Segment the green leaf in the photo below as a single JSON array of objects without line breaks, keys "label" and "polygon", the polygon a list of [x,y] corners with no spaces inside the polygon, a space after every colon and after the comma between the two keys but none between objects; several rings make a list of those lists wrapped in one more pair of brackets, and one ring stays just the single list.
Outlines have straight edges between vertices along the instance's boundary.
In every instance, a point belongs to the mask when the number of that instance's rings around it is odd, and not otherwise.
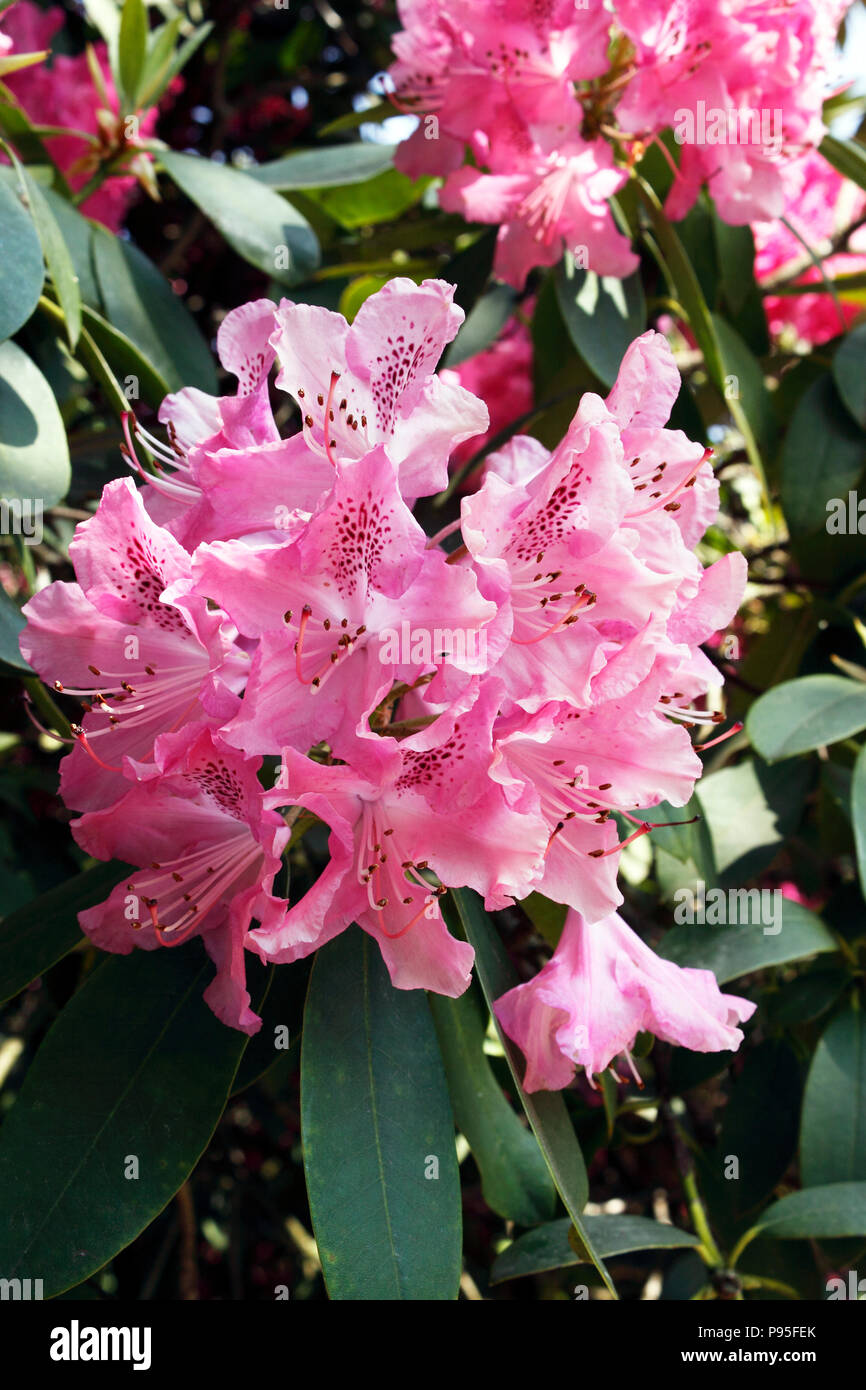
[{"label": "green leaf", "polygon": [[93,226],[93,260],[106,318],[113,328],[123,333],[158,372],[170,391],[176,391],[185,386],[195,386],[212,394],[217,392],[217,375],[210,349],[185,305],[173,292],[168,282],[147,257],[135,247],[101,228]]},{"label": "green leaf", "polygon": [[843,499],[847,505],[848,491],[855,487],[866,462],[866,437],[856,425],[842,403],[832,377],[827,373],[809,386],[796,408],[782,448],[780,488],[782,506],[791,534],[796,536],[829,529],[828,503],[835,499]]},{"label": "green leaf", "polygon": [[848,983],[848,974],[845,969],[824,961],[819,961],[779,989],[766,993],[760,1001],[768,1022],[774,1027],[791,1027],[817,1019],[834,1004]]},{"label": "green leaf", "polygon": [[442,278],[455,287],[454,300],[468,316],[486,286],[492,270],[498,230],[494,227],[485,230],[468,245],[455,253],[442,269]]},{"label": "green leaf", "polygon": [[[97,353],[102,354],[102,364],[85,361],[95,380],[99,382],[111,401],[117,395],[116,405],[124,410],[130,408],[138,395],[156,410],[169,392],[168,384],[156,369],[135,345],[118,329],[109,323],[99,314],[85,307],[83,314],[84,329],[82,335],[82,344],[86,344],[89,337]],[[109,386],[106,375],[115,377],[113,387]],[[119,380],[123,381],[126,392],[120,387]]]},{"label": "green leaf", "polygon": [[853,327],[843,340],[835,354],[833,362],[833,377],[839,393],[848,410],[861,428],[866,429],[866,324],[860,324]]},{"label": "green leaf", "polygon": [[545,1159],[557,1190],[591,1261],[599,1271],[610,1292],[616,1297],[615,1289],[585,1225],[582,1212],[589,1193],[585,1162],[561,1094],[554,1092],[526,1093],[520,1081],[522,1069],[519,1050],[501,1029],[493,1009],[494,1001],[520,982],[493,924],[487,915],[478,896],[469,890],[459,889],[451,892],[466,938],[474,948],[476,970],[491,1012],[522,1104]]},{"label": "green leaf", "polygon": [[[519,1236],[494,1262],[491,1273],[491,1284],[498,1284],[506,1280],[574,1266],[583,1263],[569,1242],[570,1219],[562,1218]],[[644,1217],[631,1215],[584,1215],[583,1221],[600,1256],[606,1259],[634,1251],[694,1247],[700,1244],[698,1236]]]},{"label": "green leaf", "polygon": [[713,314],[711,318],[724,365],[725,377],[724,396],[741,431],[745,420],[756,444],[764,458],[772,457],[777,444],[778,429],[772,399],[766,386],[761,366],[737,331],[721,316]]},{"label": "green leaf", "polygon": [[750,226],[732,226],[721,219],[713,208],[713,231],[716,247],[721,291],[730,323],[754,352],[761,356],[770,352],[770,342],[763,299],[754,274],[755,252],[754,236]]},{"label": "green leaf", "polygon": [[42,290],[44,278],[43,253],[34,224],[16,191],[5,179],[0,184],[0,340],[6,340],[29,319],[35,308]]},{"label": "green leaf", "polygon": [[554,902],[533,891],[520,901],[520,906],[527,915],[536,931],[551,945],[556,948],[564,927],[568,909],[563,905]]},{"label": "green leaf", "polygon": [[83,0],[85,11],[90,22],[98,31],[110,47],[117,42],[120,28],[120,12],[118,7],[117,0]]},{"label": "green leaf", "polygon": [[162,79],[155,89],[149,83],[145,94],[147,98],[147,104],[154,104],[159,98],[169,84],[182,70],[211,33],[214,27],[213,21],[208,21],[197,27],[176,50],[167,71],[163,73]]},{"label": "green leaf", "polygon": [[148,34],[147,51],[138,86],[138,104],[141,109],[155,104],[167,84],[176,42],[184,20],[180,14],[175,16]]},{"label": "green leaf", "polygon": [[724,1110],[722,1127],[717,1149],[719,1156],[717,1171],[722,1172],[729,1155],[739,1159],[738,1180],[725,1184],[737,1213],[746,1213],[768,1196],[784,1175],[796,1151],[798,1118],[802,1089],[799,1063],[792,1048],[784,1039],[771,1038],[765,1040],[746,1053],[742,1069],[733,1085],[732,1094]]},{"label": "green leaf", "polygon": [[783,1198],[764,1210],[754,1230],[777,1239],[829,1239],[839,1237],[866,1235],[866,1182],[840,1182],[806,1189]]},{"label": "green leaf", "polygon": [[[0,1133],[0,1265],[6,1277],[42,1277],[45,1296],[50,1298],[88,1277],[134,1239],[152,1221],[188,1177],[208,1143],[222,1111],[247,1038],[217,1021],[201,997],[214,972],[199,942],[177,949],[105,958],[68,1003],[45,1038]],[[130,1155],[138,1158],[138,1180],[124,1176]]]},{"label": "green leaf", "polygon": [[646,307],[640,274],[636,273],[626,278],[600,277],[592,271],[575,267],[573,257],[568,252],[554,274],[558,302],[571,339],[578,353],[604,385],[612,387],[627,348],[644,329],[646,322]]},{"label": "green leaf", "polygon": [[516,293],[507,285],[496,284],[479,298],[461,326],[455,338],[445,351],[441,366],[454,368],[491,346],[510,319],[516,303]]},{"label": "green leaf", "polygon": [[447,1076],[455,1123],[468,1142],[481,1174],[483,1198],[489,1207],[500,1215],[521,1225],[531,1225],[550,1219],[556,1207],[556,1192],[534,1134],[520,1123],[495,1078],[483,1048],[485,1027],[473,992],[469,990],[457,1000],[430,994],[429,1000]]},{"label": "green leaf", "polygon": [[764,967],[798,960],[838,949],[830,931],[816,915],[800,904],[789,899],[781,899],[781,931],[771,934],[778,923],[727,925],[678,925],[667,932],[657,950],[659,955],[682,966],[712,970],[720,985]]},{"label": "green leaf", "polygon": [[866,1016],[850,1005],[834,1017],[819,1042],[811,1063],[804,1098],[801,1127],[801,1180],[807,1188],[866,1179]]},{"label": "green leaf", "polygon": [[695,887],[699,880],[710,886],[716,886],[718,875],[711,832],[703,807],[695,793],[685,807],[676,807],[664,800],[652,809],[652,820],[661,824],[653,838],[653,847],[655,871],[663,897],[666,901],[672,900],[676,890]]},{"label": "green leaf", "polygon": [[392,167],[395,147],[371,142],[357,142],[302,151],[252,168],[248,172],[256,179],[279,191],[341,187],[365,182]]},{"label": "green leaf", "polygon": [[784,682],[764,694],[751,706],[745,725],[754,748],[768,761],[780,760],[846,739],[866,727],[866,685],[841,676],[815,675]]},{"label": "green leaf", "polygon": [[42,193],[59,228],[78,281],[79,295],[82,303],[96,310],[101,310],[101,301],[92,263],[92,232],[95,225],[54,189],[43,187]]},{"label": "green leaf", "polygon": [[81,299],[78,280],[64,236],[43,190],[26,168],[16,161],[15,173],[10,169],[0,170],[3,179],[18,180],[23,189],[42,249],[44,260],[65,318],[70,347],[74,350],[81,330]]},{"label": "green leaf", "polygon": [[50,174],[52,186],[64,199],[73,196],[68,183],[24,110],[12,101],[5,101],[0,87],[0,130],[14,147],[20,159],[29,165],[42,167]]},{"label": "green leaf", "polygon": [[299,1054],[304,1004],[312,960],[308,958],[287,966],[270,966],[269,971],[270,979],[265,996],[257,1010],[263,1020],[260,1031],[251,1038],[234,1081],[233,1092],[237,1093],[263,1078],[265,1074],[292,1055],[296,1068]]},{"label": "green leaf", "polygon": [[367,299],[385,285],[390,277],[386,275],[365,275],[353,279],[345,288],[340,296],[338,308],[338,312],[346,318],[348,322],[352,323],[360,308]]},{"label": "green leaf", "polygon": [[704,813],[712,842],[714,859],[719,874],[742,883],[766,869],[774,858],[784,840],[793,833],[800,817],[805,796],[813,777],[808,762],[792,761],[770,766],[750,757],[735,765],[704,776],[698,785],[696,794]]},{"label": "green leaf", "polygon": [[127,871],[127,866],[119,862],[95,865],[5,917],[0,924],[0,1003],[12,997],[63,957],[83,939],[77,919],[78,912],[102,902]]},{"label": "green leaf", "polygon": [[10,501],[14,499],[41,502],[43,507],[52,507],[66,495],[70,481],[70,463],[65,429],[53,394],[45,378],[30,358],[12,341],[0,343],[0,496]]},{"label": "green leaf", "polygon": [[854,834],[861,891],[866,899],[866,744],[860,750],[855,763],[851,783],[851,818]]},{"label": "green leaf", "polygon": [[289,286],[306,280],[320,263],[318,242],[306,219],[271,188],[245,173],[207,159],[166,151],[159,153],[160,164],[180,188],[207,216],[241,257],[282,284]]},{"label": "green leaf", "polygon": [[145,63],[149,30],[145,0],[124,0],[120,21],[118,41],[118,65],[124,99],[124,110],[130,112],[135,110],[139,86]]},{"label": "green leaf", "polygon": [[6,594],[5,590],[0,589],[0,674],[32,673],[32,669],[21,655],[18,641],[20,632],[25,625],[25,621],[16,603]]},{"label": "green leaf", "polygon": [[428,183],[428,179],[413,180],[394,168],[389,168],[362,183],[356,182],[346,187],[326,187],[320,192],[308,191],[309,195],[324,211],[344,228],[349,230],[397,218],[421,200]]},{"label": "green leaf", "polygon": [[819,147],[820,152],[837,171],[866,190],[866,149],[857,141],[850,139],[844,139],[827,134]]},{"label": "green leaf", "polygon": [[347,113],[326,124],[319,132],[319,136],[328,136],[355,129],[359,126],[372,123],[380,123],[389,118],[399,114],[389,99],[384,99],[366,108]]},{"label": "green leaf", "polygon": [[[376,943],[353,927],[316,953],[304,1019],[301,1068],[301,1117],[305,1167],[312,1220],[329,1296],[336,1300],[449,1300],[457,1298],[461,1265],[461,1206],[452,1116],[434,1029],[423,992],[393,989]],[[426,1177],[434,1159],[438,1162],[438,1177]]]}]

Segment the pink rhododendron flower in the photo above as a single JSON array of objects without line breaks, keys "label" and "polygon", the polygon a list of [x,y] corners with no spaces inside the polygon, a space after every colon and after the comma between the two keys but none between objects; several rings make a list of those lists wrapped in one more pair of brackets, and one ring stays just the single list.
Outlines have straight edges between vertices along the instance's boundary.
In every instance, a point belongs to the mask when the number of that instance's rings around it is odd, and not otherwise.
[{"label": "pink rhododendron flower", "polygon": [[511,483],[497,472],[498,455],[491,455],[483,487],[462,503],[463,536],[483,594],[500,606],[494,630],[506,632],[510,640],[495,669],[512,699],[529,712],[553,699],[585,706],[597,700],[620,699],[656,670],[660,679],[654,700],[681,693],[681,686],[666,688],[666,681],[688,663],[696,630],[704,631],[708,578],[721,565],[711,587],[726,594],[716,606],[725,622],[735,610],[745,581],[744,567],[730,556],[705,573],[690,549],[715,514],[717,490],[705,449],[665,426],[679,380],[669,348],[659,334],[647,333],[630,346],[607,403],[586,394],[562,443],[543,463],[538,448],[519,447],[524,470],[511,463]]},{"label": "pink rhododendron flower", "polygon": [[218,971],[204,997],[219,1019],[231,1026],[253,1034],[261,1026],[245,987],[244,951],[255,948],[248,931],[254,916],[263,929],[273,929],[285,915],[286,905],[269,891],[290,833],[281,817],[266,807],[256,773],[260,764],[227,747],[209,730],[193,726],[178,733],[161,737],[154,765],[111,808],[87,813],[72,825],[75,840],[89,853],[101,859],[118,858],[141,869],[119,883],[104,903],[80,913],[81,925],[95,943],[105,950],[126,954],[136,945],[146,949],[179,945],[193,935],[200,935]]},{"label": "pink rhododendron flower", "polygon": [[[442,550],[428,548],[427,537],[400,496],[396,469],[381,445],[357,461],[338,465],[334,488],[308,523],[283,545],[254,548],[240,540],[201,546],[195,557],[196,592],[225,603],[243,633],[261,640],[253,665],[242,710],[225,735],[249,752],[290,744],[304,751],[323,737],[339,743],[383,699],[395,681],[411,681],[437,666],[441,655],[435,632],[480,633],[497,613],[495,604],[481,596],[472,571],[448,564]],[[462,651],[451,652],[452,664],[470,674],[487,669],[485,643],[464,640]],[[404,618],[410,631],[403,642]]]},{"label": "pink rhododendron flower", "polygon": [[277,330],[271,342],[282,366],[276,384],[293,396],[302,414],[305,437],[312,450],[329,458],[358,459],[380,443],[398,467],[402,494],[409,502],[440,490],[447,484],[447,460],[456,445],[488,428],[487,407],[461,385],[435,374],[436,363],[464,320],[463,311],[453,303],[453,287],[440,280],[426,280],[420,285],[398,276],[365,300],[350,327],[342,316],[322,308],[283,302],[277,313]]},{"label": "pink rhododendron flower", "polygon": [[[333,465],[325,458],[310,452],[302,434],[283,439],[275,422],[269,396],[269,374],[276,357],[270,340],[277,333],[277,305],[267,298],[245,304],[225,315],[216,338],[220,362],[238,381],[237,393],[216,398],[193,386],[166,397],[158,414],[169,435],[169,448],[139,428],[136,436],[153,455],[158,474],[148,473],[143,495],[150,514],[192,551],[202,541],[234,537],[284,526],[296,510],[310,511],[333,482]],[[130,462],[138,463],[130,449]]]},{"label": "pink rhododendron flower", "polygon": [[499,721],[494,732],[496,759],[490,775],[510,793],[519,787],[521,806],[534,804],[525,792],[530,787],[549,833],[538,890],[551,900],[570,905],[592,923],[610,914],[623,900],[616,883],[619,837],[611,815],[616,808],[643,825],[632,812],[657,805],[663,799],[678,806],[687,803],[702,767],[685,728],[641,707],[635,696],[625,701],[612,701],[582,710],[570,704],[551,703],[528,719],[521,711]]},{"label": "pink rhododendron flower", "polygon": [[[488,408],[451,374],[435,374],[436,361],[463,321],[463,311],[453,303],[453,287],[439,281],[414,282],[398,276],[365,301],[350,328],[342,316],[317,307],[259,299],[230,312],[220,327],[217,343],[221,364],[239,379],[237,395],[215,398],[191,387],[166,398],[159,413],[169,432],[170,450],[140,431],[140,438],[155,455],[161,471],[157,479],[148,474],[147,502],[152,514],[190,549],[205,541],[231,539],[267,530],[290,530],[295,512],[311,513],[334,484],[337,460],[359,460],[380,444],[398,469],[401,492],[409,502],[445,487],[449,455],[458,444],[488,427]],[[293,396],[302,416],[302,432],[282,439],[269,404],[268,374],[277,357],[281,366],[275,385]]]},{"label": "pink rhododendron flower", "polygon": [[[427,988],[456,998],[469,985],[473,948],[449,935],[437,902],[447,886],[469,885],[485,895],[490,907],[503,906],[510,896],[529,892],[547,836],[540,816],[510,809],[500,789],[487,775],[493,756],[491,730],[499,692],[489,686],[477,700],[474,693],[430,728],[402,740],[359,738],[346,765],[326,767],[289,749],[284,752],[285,791],[269,795],[310,809],[331,827],[330,861],[318,880],[278,927],[253,933],[264,958],[283,962],[302,958],[355,921],[378,942],[393,983],[400,988]],[[440,882],[431,886],[428,869]]]},{"label": "pink rhododendron flower", "polygon": [[29,622],[21,638],[21,651],[48,683],[65,692],[91,701],[76,748],[62,764],[61,791],[68,805],[82,811],[107,806],[125,791],[123,759],[149,760],[156,737],[187,722],[205,721],[217,726],[236,711],[249,666],[247,655],[233,644],[235,632],[224,613],[209,609],[205,600],[190,594],[190,558],[171,535],[155,526],[144,510],[140,494],[128,479],[107,484],[95,517],[79,525],[69,549],[78,583],[57,582],[36,594],[23,609]]},{"label": "pink rhododendron flower", "polygon": [[587,142],[576,134],[564,140],[559,127],[528,133],[520,128],[499,127],[486,144],[483,161],[489,172],[466,166],[449,174],[439,196],[443,208],[461,213],[467,221],[501,223],[494,263],[496,275],[520,289],[535,265],[554,265],[561,259],[564,249],[572,249],[599,274],[625,277],[637,268],[638,260],[627,239],[617,228],[607,202],[627,181],[627,170],[616,166],[611,148],[602,141]]},{"label": "pink rhododendron flower", "polygon": [[737,1024],[748,1020],[757,1006],[741,997],[721,993],[711,971],[681,967],[658,957],[616,913],[590,925],[575,911],[569,913],[555,954],[534,979],[509,991],[495,1002],[494,1010],[505,1032],[522,1050],[526,1059],[525,1090],[558,1090],[570,1084],[576,1067],[584,1067],[589,1077],[603,1072],[623,1053],[631,1064],[630,1051],[639,1032],[649,1031],[662,1040],[700,1052],[734,1050],[744,1038]]},{"label": "pink rhododendron flower", "polygon": [[[806,257],[804,241],[818,256],[837,233],[860,218],[866,209],[866,195],[845,179],[820,155],[812,152],[799,161],[802,183],[784,214],[800,237],[779,221],[755,223],[754,230],[756,252],[755,273],[761,283],[802,264]],[[771,332],[777,336],[788,329],[801,341],[818,345],[838,335],[844,327],[832,295],[824,289],[813,294],[767,296],[764,301]],[[826,257],[822,264],[828,279],[866,271],[866,233],[860,228],[849,241],[849,249]],[[862,305],[841,299],[844,326],[849,326],[862,311]],[[821,272],[813,264],[797,277],[796,284],[821,283]]]},{"label": "pink rhododendron flower", "polygon": [[[76,56],[54,53],[48,66],[41,64],[7,75],[4,81],[33,123],[60,126],[104,137],[98,110],[98,99],[84,53]],[[50,50],[52,40],[65,21],[64,11],[58,7],[44,10],[30,0],[18,0],[0,16],[0,26],[13,51]],[[136,188],[136,177],[124,174],[112,176],[81,205],[81,211],[114,231],[121,229]],[[91,148],[74,134],[46,137],[45,146],[75,191],[85,185],[91,173],[77,167]],[[108,95],[116,107],[117,101],[111,77],[105,43],[97,42],[93,46]],[[138,137],[126,141],[130,147],[154,132],[158,112],[153,109],[138,113]]]}]

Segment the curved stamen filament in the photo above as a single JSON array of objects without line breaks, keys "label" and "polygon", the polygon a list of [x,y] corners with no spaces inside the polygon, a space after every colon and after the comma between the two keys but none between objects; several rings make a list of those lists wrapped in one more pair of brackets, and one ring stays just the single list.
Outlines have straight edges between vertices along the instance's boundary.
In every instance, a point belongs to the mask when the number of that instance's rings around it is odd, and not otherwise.
[{"label": "curved stamen filament", "polygon": [[737,721],[730,729],[705,743],[693,745],[696,751],[704,751],[716,745],[741,732],[744,726],[742,722]]},{"label": "curved stamen filament", "polygon": [[[205,892],[192,903],[191,894],[182,890],[187,878],[178,871],[172,874],[176,887],[165,895],[161,902],[157,899],[146,900],[158,941],[162,946],[177,946],[187,939],[201,924],[207,914],[234,881],[262,855],[261,847],[245,832],[228,841],[224,848],[234,845],[234,849],[223,861],[218,870],[209,864],[206,871],[211,876],[205,880]],[[191,902],[191,906],[184,907],[177,921],[168,927],[158,920],[182,904]],[[202,851],[188,860],[174,861],[189,868],[189,864],[213,856],[214,849],[212,845],[209,850]],[[147,881],[132,880],[131,891],[143,886]],[[194,872],[201,873],[200,862],[195,865]]]}]

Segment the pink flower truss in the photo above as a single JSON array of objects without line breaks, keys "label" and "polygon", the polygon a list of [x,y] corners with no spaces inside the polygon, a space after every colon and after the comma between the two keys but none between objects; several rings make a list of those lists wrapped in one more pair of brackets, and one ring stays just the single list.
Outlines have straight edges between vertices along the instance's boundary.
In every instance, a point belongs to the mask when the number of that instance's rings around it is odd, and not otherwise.
[{"label": "pink flower truss", "polygon": [[[58,53],[51,56],[50,65],[39,64],[8,75],[4,80],[31,120],[40,125],[62,126],[96,135],[101,132],[96,114],[99,102],[84,54],[70,56]],[[65,21],[64,11],[58,7],[44,10],[29,0],[17,0],[0,18],[0,26],[13,52],[30,52],[51,49],[52,40]],[[136,178],[120,174],[110,178],[81,205],[81,211],[116,232],[123,224],[136,189]],[[46,137],[45,144],[58,167],[68,176],[71,187],[77,190],[87,182],[88,173],[73,170],[88,148],[76,135]],[[94,49],[109,96],[116,101],[105,44],[97,41]],[[153,109],[139,114],[139,137],[152,135],[157,119],[157,110]]]},{"label": "pink flower truss", "polygon": [[[61,780],[82,848],[141,867],[80,920],[93,939],[110,951],[171,946],[200,933],[218,971],[206,997],[219,1018],[250,1032],[258,1026],[244,984],[244,951],[278,963],[302,959],[355,922],[377,942],[395,987],[459,995],[470,981],[473,948],[450,935],[439,905],[448,887],[471,887],[495,910],[538,890],[580,914],[605,960],[618,951],[618,812],[642,835],[657,802],[687,803],[702,768],[688,730],[721,721],[704,700],[720,679],[699,645],[728,624],[743,593],[744,563],[735,553],[704,570],[692,550],[717,513],[717,490],[706,451],[666,425],[680,380],[665,339],[648,332],[631,345],[608,399],[585,395],[562,443],[551,452],[524,436],[492,456],[481,490],[461,502],[462,542],[449,554],[419,526],[411,505],[443,487],[452,450],[489,423],[483,403],[435,365],[462,321],[449,285],[396,279],[367,301],[352,325],[322,309],[259,300],[227,315],[217,346],[238,390],[219,399],[186,390],[163,403],[168,446],[135,427],[128,430],[128,460],[145,445],[157,465],[140,491],[128,480],[108,484],[95,517],[80,526],[70,551],[77,583],[53,584],[29,602],[21,649],[48,682],[91,702]],[[652,1017],[661,1033],[692,1045],[730,1047],[737,1038],[711,977],[656,964],[664,978],[646,1006],[627,1006],[615,1037],[579,1054],[582,1065],[601,1070]],[[329,861],[314,885],[291,906],[272,895],[273,879],[293,821],[302,814],[329,827]],[[559,1016],[533,1010],[531,1027],[506,1024],[527,1052],[529,1084],[564,1085],[572,1065],[546,1066]],[[537,986],[555,973],[566,1013],[602,1030],[571,961],[571,932]],[[277,387],[294,397],[301,423],[296,434],[282,439],[268,400],[274,363]],[[609,989],[636,998],[640,988],[617,962]],[[619,953],[652,974],[640,942]],[[260,776],[262,756],[280,760],[275,784]],[[668,1017],[669,972],[676,972],[676,1011]]]},{"label": "pink flower truss", "polygon": [[469,7],[450,0],[397,0],[402,29],[392,41],[396,58],[390,72],[398,106],[419,114],[419,126],[398,151],[397,164],[406,174],[442,176],[441,204],[473,221],[500,224],[494,271],[519,289],[534,266],[556,264],[565,248],[574,251],[580,264],[602,275],[626,276],[637,262],[611,214],[610,199],[624,186],[635,158],[668,127],[682,137],[680,166],[667,207],[672,219],[682,218],[706,184],[723,219],[735,224],[779,216],[798,186],[797,157],[820,142],[827,70],[846,0],[626,0],[581,6],[570,0],[543,0],[526,7],[509,0],[480,0]]}]

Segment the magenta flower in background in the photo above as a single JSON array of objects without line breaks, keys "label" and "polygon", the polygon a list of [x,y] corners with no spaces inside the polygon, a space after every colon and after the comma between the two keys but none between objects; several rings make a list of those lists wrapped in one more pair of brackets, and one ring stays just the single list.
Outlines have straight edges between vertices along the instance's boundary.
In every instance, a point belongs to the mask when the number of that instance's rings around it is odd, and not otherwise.
[{"label": "magenta flower in background", "polygon": [[[34,124],[62,126],[104,138],[104,130],[100,118],[99,101],[85,55],[71,56],[55,52],[48,63],[37,65],[6,76],[3,80]],[[50,49],[52,40],[65,21],[64,11],[57,6],[45,11],[30,0],[18,0],[0,16],[0,39],[5,38],[11,51],[25,52]],[[81,211],[116,233],[122,226],[136,191],[136,176],[122,174],[111,177],[81,205]],[[82,164],[90,148],[78,135],[47,136],[44,144],[74,191],[85,185],[90,174]],[[109,68],[106,45],[98,41],[93,47],[116,118],[117,100]],[[153,109],[138,113],[138,134],[127,142],[132,149],[142,137],[153,135],[158,113]]]}]

